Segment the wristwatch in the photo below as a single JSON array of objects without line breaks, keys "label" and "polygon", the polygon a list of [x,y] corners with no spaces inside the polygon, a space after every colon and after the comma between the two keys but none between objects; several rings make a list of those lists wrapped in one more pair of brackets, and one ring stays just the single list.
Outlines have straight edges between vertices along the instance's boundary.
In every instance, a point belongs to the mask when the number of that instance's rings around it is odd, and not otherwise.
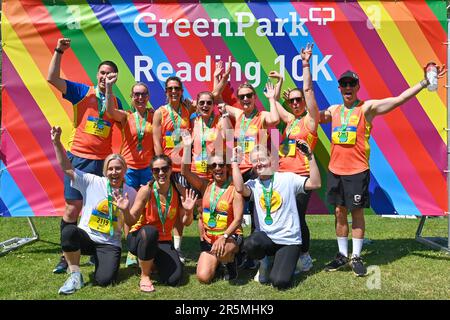
[{"label": "wristwatch", "polygon": [[226,240],[227,239],[229,238],[229,235],[226,233],[224,233],[223,236]]}]

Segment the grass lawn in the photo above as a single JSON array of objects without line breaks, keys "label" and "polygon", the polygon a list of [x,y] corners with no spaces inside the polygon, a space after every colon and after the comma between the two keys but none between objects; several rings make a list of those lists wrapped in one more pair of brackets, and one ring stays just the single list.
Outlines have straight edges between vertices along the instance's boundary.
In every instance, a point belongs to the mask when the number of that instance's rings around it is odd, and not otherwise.
[{"label": "grass lawn", "polygon": [[[190,260],[186,265],[184,280],[180,287],[173,288],[159,284],[155,281],[156,292],[149,294],[141,293],[138,288],[139,277],[137,268],[124,268],[126,253],[122,252],[122,263],[119,275],[119,283],[113,287],[103,288],[91,285],[93,266],[82,266],[82,272],[87,286],[70,296],[61,296],[56,293],[66,278],[66,274],[54,275],[52,270],[59,257],[59,229],[60,217],[33,218],[41,240],[0,257],[0,299],[30,299],[34,300],[49,299],[116,299],[120,300],[135,299],[187,299],[204,300],[208,299],[221,300],[284,299],[293,300],[328,299],[450,299],[450,256],[442,251],[433,250],[415,241],[414,237],[419,220],[415,219],[392,219],[371,215],[366,216],[367,233],[365,237],[373,241],[363,247],[363,256],[367,266],[374,266],[375,272],[364,278],[357,278],[349,270],[330,273],[323,272],[323,266],[336,254],[337,246],[334,234],[334,217],[330,215],[316,216],[307,216],[312,238],[311,253],[315,264],[311,271],[296,278],[294,287],[285,291],[279,291],[271,287],[253,281],[253,276],[257,271],[244,270],[240,271],[238,280],[232,283],[222,280],[218,280],[209,285],[201,285],[195,277],[196,261],[198,254],[198,239],[195,222],[186,229],[182,247]],[[28,224],[25,218],[2,218],[0,222],[0,242],[18,236],[30,236]],[[448,218],[433,218],[426,221],[423,236],[447,237]],[[379,287],[375,286],[377,273],[380,277]],[[88,262],[88,256],[83,256],[82,263]]]}]

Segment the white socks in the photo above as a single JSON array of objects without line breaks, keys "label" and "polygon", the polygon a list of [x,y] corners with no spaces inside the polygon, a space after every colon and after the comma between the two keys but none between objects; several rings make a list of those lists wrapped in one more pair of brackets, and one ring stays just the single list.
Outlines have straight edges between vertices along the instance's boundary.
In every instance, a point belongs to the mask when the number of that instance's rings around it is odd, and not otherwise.
[{"label": "white socks", "polygon": [[337,237],[338,246],[339,248],[339,252],[346,257],[348,257],[348,237]]},{"label": "white socks", "polygon": [[180,251],[181,247],[182,236],[174,235],[173,238],[174,246],[175,250]]},{"label": "white socks", "polygon": [[[362,239],[352,238],[352,256],[360,256],[362,250],[364,239]],[[348,237],[337,237],[339,252],[346,257],[348,257]]]},{"label": "white socks", "polygon": [[353,248],[352,257],[354,256],[358,256],[358,258],[361,254],[364,239],[360,239],[352,238],[352,244]]}]

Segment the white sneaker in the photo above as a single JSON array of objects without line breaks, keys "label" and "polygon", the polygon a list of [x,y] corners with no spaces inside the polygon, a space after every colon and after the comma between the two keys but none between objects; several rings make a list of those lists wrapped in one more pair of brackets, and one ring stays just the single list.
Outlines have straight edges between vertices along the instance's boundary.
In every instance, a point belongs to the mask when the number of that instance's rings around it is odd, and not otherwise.
[{"label": "white sneaker", "polygon": [[307,254],[300,255],[300,256],[297,263],[296,268],[294,272],[294,275],[297,275],[301,273],[302,272],[308,272],[313,266],[313,264],[311,256],[310,257],[309,253],[305,253]]},{"label": "white sneaker", "polygon": [[254,281],[256,281],[262,284],[265,284],[269,282],[270,266],[270,262],[268,257],[266,256],[258,262],[260,262],[260,264],[259,269],[254,278]]},{"label": "white sneaker", "polygon": [[180,250],[176,250],[178,254],[180,261],[183,264],[185,264],[186,260],[186,258],[182,251]]},{"label": "white sneaker", "polygon": [[72,294],[77,290],[81,289],[84,285],[82,274],[79,272],[72,272],[69,277],[65,282],[63,286],[59,289],[58,293],[61,294],[67,295]]}]

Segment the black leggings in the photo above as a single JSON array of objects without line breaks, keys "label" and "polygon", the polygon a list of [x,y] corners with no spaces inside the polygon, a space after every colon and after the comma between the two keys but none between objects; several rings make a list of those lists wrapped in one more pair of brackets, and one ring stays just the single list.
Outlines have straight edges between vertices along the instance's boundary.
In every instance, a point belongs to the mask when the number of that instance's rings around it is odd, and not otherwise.
[{"label": "black leggings", "polygon": [[247,238],[244,241],[244,249],[250,258],[259,260],[267,256],[274,256],[274,260],[269,278],[274,287],[280,289],[285,289],[291,286],[294,272],[300,253],[300,245],[281,245],[274,243],[264,232],[258,231],[253,233]]},{"label": "black leggings", "polygon": [[146,261],[154,259],[154,262],[158,270],[161,282],[165,283],[171,286],[175,286],[179,284],[182,278],[183,272],[183,265],[180,260],[177,252],[173,246],[172,241],[164,241],[158,242],[158,231],[154,226],[147,225],[140,228],[139,230],[129,233],[127,239],[127,245],[131,253],[135,255],[141,260]]},{"label": "black leggings", "polygon": [[85,231],[74,225],[66,225],[61,232],[61,243],[63,252],[74,252],[80,250],[82,255],[95,255],[95,265],[94,278],[97,284],[101,286],[107,286],[116,280],[120,264],[121,248],[119,247],[107,244],[100,244],[93,241]]},{"label": "black leggings", "polygon": [[308,252],[310,247],[310,232],[306,220],[306,213],[307,209],[311,196],[311,191],[306,191],[306,193],[300,193],[296,195],[296,203],[300,221],[300,225],[302,238],[301,252],[304,253]]}]

